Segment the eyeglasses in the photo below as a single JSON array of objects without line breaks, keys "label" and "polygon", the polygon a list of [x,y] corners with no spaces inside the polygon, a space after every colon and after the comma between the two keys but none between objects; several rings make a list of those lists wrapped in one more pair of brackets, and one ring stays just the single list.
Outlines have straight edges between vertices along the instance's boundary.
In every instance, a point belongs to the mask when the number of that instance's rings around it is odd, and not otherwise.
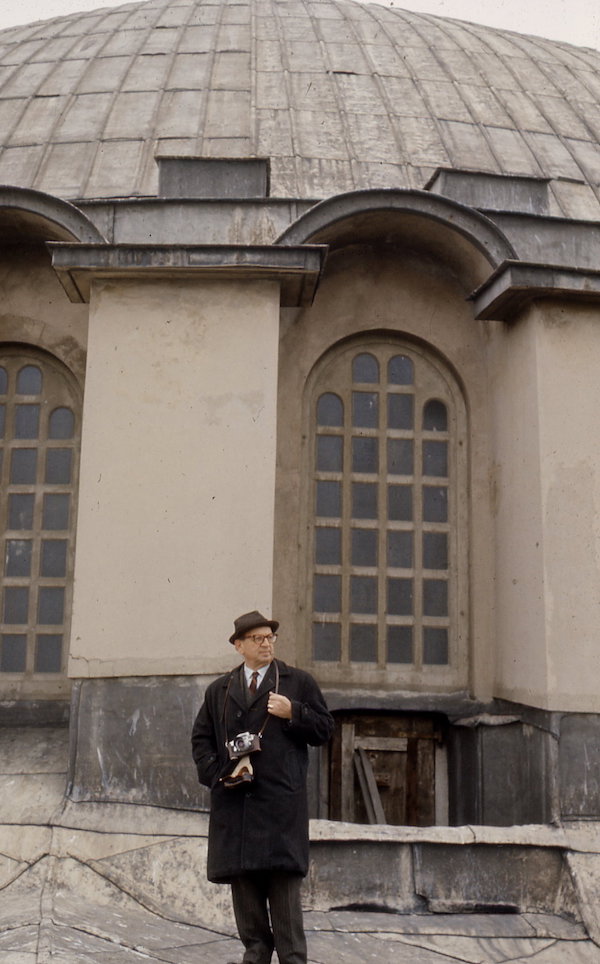
[{"label": "eyeglasses", "polygon": [[275,642],[277,638],[277,634],[271,634],[267,635],[247,635],[242,638],[248,640],[252,640],[255,644],[260,645],[264,641],[271,643]]}]

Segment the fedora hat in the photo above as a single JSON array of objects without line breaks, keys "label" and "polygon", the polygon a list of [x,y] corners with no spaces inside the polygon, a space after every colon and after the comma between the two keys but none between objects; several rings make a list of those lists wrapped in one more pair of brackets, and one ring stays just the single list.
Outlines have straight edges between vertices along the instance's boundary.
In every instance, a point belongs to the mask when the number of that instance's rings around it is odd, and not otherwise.
[{"label": "fedora hat", "polygon": [[234,644],[236,639],[244,635],[252,629],[262,626],[269,626],[273,632],[276,632],[279,626],[279,622],[274,620],[270,620],[262,615],[259,611],[256,610],[239,616],[234,622],[234,633],[229,639],[230,643]]}]

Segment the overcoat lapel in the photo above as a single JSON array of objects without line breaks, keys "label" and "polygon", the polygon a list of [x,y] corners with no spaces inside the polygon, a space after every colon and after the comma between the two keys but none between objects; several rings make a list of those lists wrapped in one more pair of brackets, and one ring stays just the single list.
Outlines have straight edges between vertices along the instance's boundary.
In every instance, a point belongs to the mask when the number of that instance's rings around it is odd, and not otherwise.
[{"label": "overcoat lapel", "polygon": [[242,709],[246,709],[247,705],[245,682],[243,678],[243,664],[242,664],[234,670],[232,676],[231,685],[229,688],[229,697]]}]

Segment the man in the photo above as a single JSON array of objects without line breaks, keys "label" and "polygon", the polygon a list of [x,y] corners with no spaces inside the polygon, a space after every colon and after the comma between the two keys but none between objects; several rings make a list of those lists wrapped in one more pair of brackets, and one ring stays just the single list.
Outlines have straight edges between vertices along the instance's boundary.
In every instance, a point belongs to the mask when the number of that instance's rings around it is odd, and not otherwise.
[{"label": "man", "polygon": [[[279,623],[254,610],[236,619],[230,641],[243,659],[241,666],[210,684],[192,731],[192,748],[200,782],[211,789],[207,877],[214,882],[231,884],[234,912],[239,935],[245,949],[243,964],[269,964],[275,947],[281,964],[304,964],[307,960],[300,897],[301,880],[307,874],[309,849],[306,781],[308,757],[307,745],[319,746],[330,738],[334,725],[316,681],[307,673],[273,658]],[[260,750],[246,750],[247,734],[259,735]],[[226,744],[232,741],[240,746],[232,760]]]}]

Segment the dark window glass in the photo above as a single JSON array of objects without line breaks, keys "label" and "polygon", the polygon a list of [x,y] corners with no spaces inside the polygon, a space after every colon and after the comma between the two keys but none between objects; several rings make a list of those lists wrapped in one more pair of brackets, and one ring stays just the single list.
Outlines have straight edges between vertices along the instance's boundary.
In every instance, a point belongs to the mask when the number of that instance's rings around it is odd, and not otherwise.
[{"label": "dark window glass", "polygon": [[352,392],[352,423],[355,427],[378,428],[379,419],[378,412],[378,394],[365,392]]},{"label": "dark window glass", "polygon": [[70,439],[74,436],[75,422],[73,413],[70,408],[61,407],[54,410],[50,416],[48,437],[51,439]]},{"label": "dark window glass", "polygon": [[337,528],[325,527],[316,527],[315,554],[315,562],[319,565],[341,565],[341,530]]},{"label": "dark window glass", "polygon": [[41,393],[42,389],[42,374],[40,370],[37,366],[27,365],[20,369],[17,376],[16,388],[17,394],[33,395],[37,395]]},{"label": "dark window glass", "polygon": [[30,449],[13,449],[11,454],[10,481],[11,484],[35,484],[36,480],[37,460],[37,449]]},{"label": "dark window glass", "polygon": [[448,517],[447,490],[445,487],[423,486],[423,519],[427,522],[447,522]]},{"label": "dark window glass", "polygon": [[313,651],[315,660],[336,662],[340,660],[341,656],[341,629],[339,624],[335,623],[313,623]]},{"label": "dark window glass", "polygon": [[433,616],[442,617],[448,615],[448,584],[446,580],[430,579],[423,579],[423,614],[427,616]]},{"label": "dark window glass", "polygon": [[52,495],[48,494],[44,496],[43,511],[43,517],[42,528],[52,530],[68,529],[69,507],[70,496],[67,494],[58,494]]},{"label": "dark window glass", "polygon": [[63,639],[61,635],[41,634],[37,636],[34,669],[35,672],[46,673],[57,673],[61,672],[62,666],[62,643]]},{"label": "dark window glass", "polygon": [[446,533],[427,532],[423,534],[423,565],[425,569],[435,569],[444,570],[448,568],[448,539]]},{"label": "dark window glass", "polygon": [[414,467],[413,450],[413,441],[410,439],[388,439],[388,473],[396,475],[412,475]]},{"label": "dark window glass", "polygon": [[40,566],[40,575],[48,577],[60,578],[66,576],[67,546],[67,540],[42,540]]},{"label": "dark window glass", "polygon": [[413,631],[411,626],[389,626],[387,633],[387,660],[391,663],[411,664],[413,661]]},{"label": "dark window glass", "polygon": [[375,625],[351,624],[350,629],[350,658],[352,662],[377,662],[377,628]]},{"label": "dark window glass", "polygon": [[26,645],[27,637],[24,635],[18,635],[6,634],[2,636],[2,644],[0,656],[0,671],[5,672],[24,672],[26,668]]},{"label": "dark window glass", "polygon": [[33,544],[32,540],[14,540],[8,539],[6,543],[5,576],[9,577],[29,577],[31,573],[32,548]]},{"label": "dark window glass", "polygon": [[314,578],[314,612],[338,613],[341,609],[341,577],[337,575],[330,575],[316,574]]},{"label": "dark window glass", "polygon": [[317,438],[317,470],[322,471],[341,472],[343,467],[343,438],[339,436],[331,436],[319,435]]},{"label": "dark window glass", "polygon": [[447,442],[443,441],[423,441],[423,475],[442,477],[448,477]]},{"label": "dark window glass", "polygon": [[28,624],[28,612],[29,590],[27,587],[10,587],[6,586],[4,590],[4,622],[8,624]]},{"label": "dark window glass", "polygon": [[318,481],[316,495],[316,516],[338,518],[341,516],[342,499],[342,488],[340,482],[328,481]]},{"label": "dark window glass", "polygon": [[413,533],[409,531],[399,531],[389,530],[387,537],[387,563],[389,567],[396,568],[413,568]]},{"label": "dark window glass", "polygon": [[17,439],[37,439],[39,432],[39,421],[40,409],[39,405],[24,405],[15,405],[15,422],[14,437]]},{"label": "dark window glass", "polygon": [[352,365],[352,375],[354,383],[379,383],[379,365],[376,359],[373,355],[366,353],[355,356]]},{"label": "dark window glass", "polygon": [[351,563],[354,566],[376,566],[378,561],[378,530],[370,529],[352,528]]},{"label": "dark window glass", "polygon": [[447,431],[448,426],[447,411],[446,405],[442,402],[438,400],[430,400],[425,404],[423,412],[423,429],[426,431]]},{"label": "dark window glass", "polygon": [[332,393],[324,393],[319,398],[317,404],[317,424],[320,426],[339,427],[343,427],[343,403],[339,396]]},{"label": "dark window glass", "polygon": [[377,611],[377,587],[378,581],[376,576],[352,576],[350,583],[351,596],[350,607],[352,613],[361,614],[375,614]]},{"label": "dark window glass", "polygon": [[48,449],[47,454],[46,463],[45,482],[48,484],[69,484],[71,480],[72,456],[72,449],[57,449]]},{"label": "dark window glass", "polygon": [[60,587],[40,587],[38,598],[38,620],[39,624],[56,625],[62,624],[64,617],[64,588]]},{"label": "dark window glass", "polygon": [[352,471],[359,473],[378,473],[378,438],[353,437],[352,442]]},{"label": "dark window glass", "polygon": [[33,525],[34,503],[34,494],[9,494],[8,517],[8,529],[12,530],[27,529],[32,529]]},{"label": "dark window glass", "polygon": [[0,407],[0,438],[4,438],[5,432],[5,420],[6,408],[3,403]]},{"label": "dark window glass", "polygon": [[423,663],[430,665],[448,665],[448,632],[446,628],[428,627],[424,627],[423,634]]},{"label": "dark window glass", "polygon": [[4,395],[7,394],[8,388],[8,378],[6,370],[2,367],[0,367],[0,395]]},{"label": "dark window glass", "polygon": [[411,359],[403,355],[398,355],[391,358],[388,365],[388,383],[396,385],[409,385],[414,383],[413,365]]},{"label": "dark window glass", "polygon": [[390,615],[412,615],[413,611],[413,580],[408,578],[396,578],[390,577],[387,581],[387,610]]},{"label": "dark window glass", "polygon": [[408,485],[388,485],[388,519],[396,521],[412,521],[413,515],[412,492],[412,486]]},{"label": "dark window glass", "polygon": [[414,426],[414,399],[412,395],[408,394],[388,394],[388,428],[393,429],[412,431]]},{"label": "dark window glass", "polygon": [[378,502],[377,495],[378,487],[376,483],[362,483],[356,482],[352,484],[352,517],[358,519],[376,519],[378,514],[377,504]]}]

